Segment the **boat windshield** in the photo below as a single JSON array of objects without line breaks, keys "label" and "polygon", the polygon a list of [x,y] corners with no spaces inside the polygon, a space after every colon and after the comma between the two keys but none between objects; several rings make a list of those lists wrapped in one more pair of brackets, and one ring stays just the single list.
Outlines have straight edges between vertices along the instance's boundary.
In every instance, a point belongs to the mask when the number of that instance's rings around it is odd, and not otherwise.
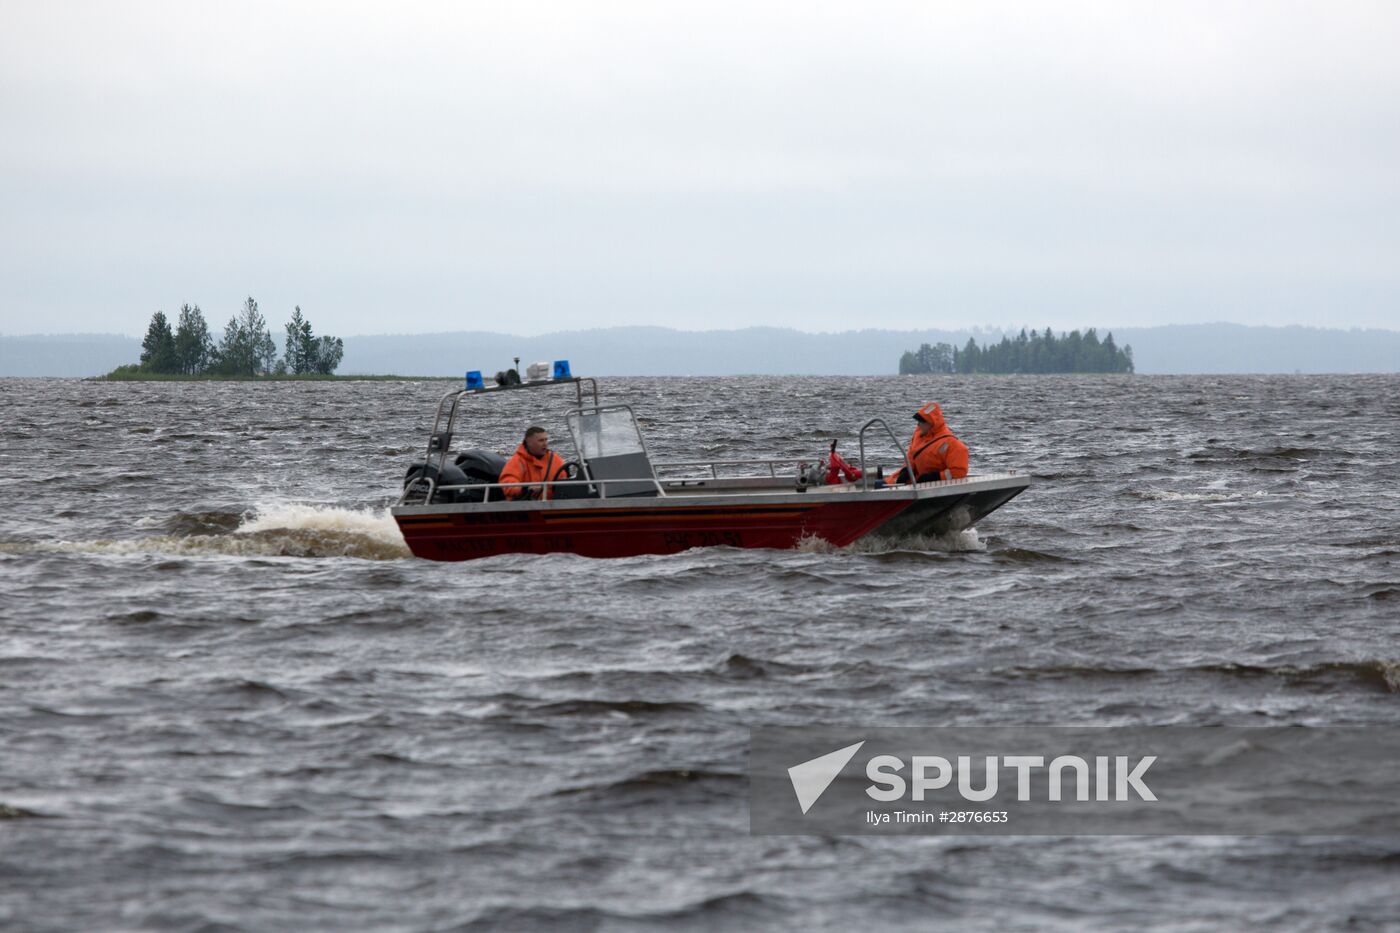
[{"label": "boat windshield", "polygon": [[628,405],[613,406],[576,410],[568,415],[568,425],[588,478],[596,483],[604,497],[665,495],[651,465],[634,413]]},{"label": "boat windshield", "polygon": [[619,407],[571,412],[568,417],[568,424],[580,457],[587,461],[628,454],[645,453],[645,447],[633,413],[629,407]]}]

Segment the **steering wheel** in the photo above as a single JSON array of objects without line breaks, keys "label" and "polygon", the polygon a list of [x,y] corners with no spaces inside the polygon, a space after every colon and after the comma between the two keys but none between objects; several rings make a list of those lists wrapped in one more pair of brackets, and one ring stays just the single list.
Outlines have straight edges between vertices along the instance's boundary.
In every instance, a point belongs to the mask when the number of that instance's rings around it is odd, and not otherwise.
[{"label": "steering wheel", "polygon": [[556,473],[553,479],[557,481],[561,479],[568,480],[577,480],[583,478],[583,472],[581,464],[577,461],[572,460],[564,463]]}]

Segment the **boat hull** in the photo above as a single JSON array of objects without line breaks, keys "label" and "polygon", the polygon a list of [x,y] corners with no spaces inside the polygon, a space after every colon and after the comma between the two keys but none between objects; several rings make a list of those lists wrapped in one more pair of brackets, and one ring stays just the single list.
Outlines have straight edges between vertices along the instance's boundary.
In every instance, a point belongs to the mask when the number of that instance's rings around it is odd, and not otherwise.
[{"label": "boat hull", "polygon": [[740,494],[690,494],[640,498],[415,506],[400,506],[391,510],[408,546],[416,556],[433,560],[456,561],[506,554],[570,553],[600,558],[677,553],[694,547],[793,548],[806,539],[820,539],[840,548],[873,533],[895,537],[913,534],[938,534],[966,528],[1023,490],[1029,481],[1022,477],[1006,475],[867,491],[854,487],[826,487],[802,493],[791,490]]}]

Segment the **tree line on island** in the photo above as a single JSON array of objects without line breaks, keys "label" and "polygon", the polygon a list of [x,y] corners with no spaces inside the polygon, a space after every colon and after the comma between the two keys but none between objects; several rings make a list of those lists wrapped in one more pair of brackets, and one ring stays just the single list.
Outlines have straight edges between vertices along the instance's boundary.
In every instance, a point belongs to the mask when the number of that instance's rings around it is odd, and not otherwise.
[{"label": "tree line on island", "polygon": [[1027,373],[1132,373],[1134,369],[1131,346],[1117,347],[1111,332],[1101,341],[1093,327],[1082,333],[1076,330],[1057,338],[1048,326],[1043,333],[1023,329],[1015,339],[1004,336],[999,343],[979,346],[973,338],[961,349],[946,343],[922,344],[917,351],[907,351],[900,357],[899,374],[948,373],[977,373],[1000,374]]},{"label": "tree line on island", "polygon": [[167,375],[251,377],[255,376],[332,375],[343,359],[343,339],[326,335],[317,337],[298,305],[286,325],[283,355],[279,359],[276,343],[254,298],[250,296],[226,325],[221,339],[216,344],[198,305],[183,304],[173,328],[162,310],[154,313],[142,343],[140,363],[118,367],[113,376]]}]

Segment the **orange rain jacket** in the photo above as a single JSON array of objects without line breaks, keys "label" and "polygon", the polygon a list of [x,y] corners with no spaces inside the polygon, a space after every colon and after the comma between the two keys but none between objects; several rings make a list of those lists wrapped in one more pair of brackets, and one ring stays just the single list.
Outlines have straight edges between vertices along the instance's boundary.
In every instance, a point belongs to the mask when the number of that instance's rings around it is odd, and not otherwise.
[{"label": "orange rain jacket", "polygon": [[[564,460],[552,451],[547,451],[544,457],[537,458],[531,455],[522,443],[502,470],[498,482],[503,483],[542,483],[559,479],[565,465]],[[502,491],[507,499],[518,499],[526,496],[531,488],[522,486],[506,487]],[[540,498],[545,499],[552,499],[552,488],[545,485]]]},{"label": "orange rain jacket", "polygon": [[[963,478],[968,474],[969,452],[967,446],[948,429],[938,403],[929,403],[919,410],[915,417],[933,428],[927,433],[920,433],[923,423],[914,433],[908,450],[909,458],[914,467],[916,480],[927,478],[934,479]],[[896,477],[895,482],[908,482],[906,468]]]}]

